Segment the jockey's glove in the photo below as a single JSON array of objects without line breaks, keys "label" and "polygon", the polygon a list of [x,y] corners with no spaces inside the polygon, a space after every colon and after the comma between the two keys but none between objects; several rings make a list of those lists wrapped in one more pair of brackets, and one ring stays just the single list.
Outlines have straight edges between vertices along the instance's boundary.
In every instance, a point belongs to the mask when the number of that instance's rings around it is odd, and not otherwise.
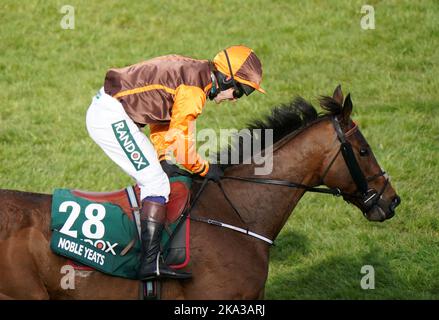
[{"label": "jockey's glove", "polygon": [[206,178],[210,180],[214,180],[216,182],[220,181],[220,180],[224,175],[224,173],[220,166],[217,164],[211,164],[210,162],[209,167],[209,169],[205,177]]},{"label": "jockey's glove", "polygon": [[166,173],[168,177],[174,177],[180,175],[186,175],[184,176],[190,175],[188,172],[181,169],[176,165],[171,163],[168,163],[167,160],[161,160],[160,163],[164,172]]}]

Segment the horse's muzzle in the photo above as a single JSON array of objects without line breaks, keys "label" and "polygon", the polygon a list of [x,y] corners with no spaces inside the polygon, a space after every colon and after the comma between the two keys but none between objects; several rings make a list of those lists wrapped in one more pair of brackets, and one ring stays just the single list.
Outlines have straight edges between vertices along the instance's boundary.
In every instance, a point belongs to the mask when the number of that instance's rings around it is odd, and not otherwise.
[{"label": "horse's muzzle", "polygon": [[386,201],[380,201],[376,204],[371,207],[368,211],[364,213],[365,217],[370,221],[377,221],[382,222],[388,219],[391,219],[395,214],[395,210],[397,206],[401,203],[401,200],[399,196],[395,195],[390,202]]}]

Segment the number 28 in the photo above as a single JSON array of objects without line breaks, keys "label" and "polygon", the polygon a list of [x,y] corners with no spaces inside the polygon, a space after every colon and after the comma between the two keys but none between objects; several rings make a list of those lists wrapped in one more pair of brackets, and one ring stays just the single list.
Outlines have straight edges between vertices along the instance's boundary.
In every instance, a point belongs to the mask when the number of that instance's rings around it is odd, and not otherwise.
[{"label": "number 28", "polygon": [[[85,237],[92,239],[100,239],[104,237],[105,231],[105,227],[102,221],[105,217],[106,211],[104,206],[100,204],[96,203],[88,204],[85,210],[85,216],[87,219],[82,226],[82,232]],[[67,235],[72,237],[77,238],[77,230],[70,230],[79,216],[81,211],[81,206],[77,202],[73,201],[65,201],[61,203],[59,208],[59,212],[67,213],[68,208],[72,208],[71,212],[68,218],[63,226],[60,230],[60,232]],[[93,233],[90,227],[95,226],[95,230]],[[93,213],[96,212],[96,215]]]}]

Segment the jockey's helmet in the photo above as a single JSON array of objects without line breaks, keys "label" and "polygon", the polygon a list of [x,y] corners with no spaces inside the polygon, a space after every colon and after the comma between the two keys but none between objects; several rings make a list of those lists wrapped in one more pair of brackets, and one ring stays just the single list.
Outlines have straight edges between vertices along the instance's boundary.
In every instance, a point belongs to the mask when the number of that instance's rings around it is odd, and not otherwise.
[{"label": "jockey's helmet", "polygon": [[220,52],[214,57],[213,62],[216,71],[216,75],[220,89],[223,90],[233,87],[235,88],[234,93],[235,99],[240,97],[245,93],[247,96],[255,90],[265,93],[265,91],[260,86],[262,79],[262,66],[260,60],[253,51],[253,50],[245,46],[239,45],[235,46],[232,46]]}]

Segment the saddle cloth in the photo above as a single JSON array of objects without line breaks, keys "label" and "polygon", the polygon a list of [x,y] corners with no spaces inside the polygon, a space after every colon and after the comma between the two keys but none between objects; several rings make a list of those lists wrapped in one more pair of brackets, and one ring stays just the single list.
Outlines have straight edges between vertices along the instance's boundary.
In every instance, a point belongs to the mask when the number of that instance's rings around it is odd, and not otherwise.
[{"label": "saddle cloth", "polygon": [[[52,231],[51,248],[55,253],[69,258],[69,264],[80,270],[96,270],[116,276],[135,279],[140,262],[141,246],[135,219],[133,212],[139,208],[133,208],[127,189],[110,192],[87,192],[78,190],[56,189],[53,195],[51,227]],[[184,268],[189,262],[190,256],[189,240],[190,220],[186,217],[183,222],[182,213],[189,204],[191,179],[181,176],[171,179],[171,191],[167,205],[167,218],[161,244],[166,249],[163,253],[166,263],[176,269]],[[135,202],[139,204],[140,192],[138,187],[134,185]],[[168,242],[172,234],[172,242]],[[173,234],[178,225],[178,230]]]}]

